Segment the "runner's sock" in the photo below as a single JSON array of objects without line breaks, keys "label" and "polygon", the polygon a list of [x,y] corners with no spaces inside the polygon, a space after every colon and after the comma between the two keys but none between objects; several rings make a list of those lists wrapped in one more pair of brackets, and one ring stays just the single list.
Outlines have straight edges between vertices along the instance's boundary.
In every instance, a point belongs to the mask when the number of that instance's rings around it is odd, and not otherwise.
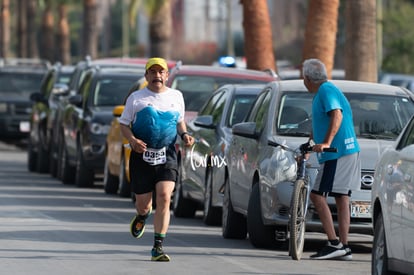
[{"label": "runner's sock", "polygon": [[166,234],[158,233],[154,233],[154,247],[162,247],[163,242],[166,236]]}]

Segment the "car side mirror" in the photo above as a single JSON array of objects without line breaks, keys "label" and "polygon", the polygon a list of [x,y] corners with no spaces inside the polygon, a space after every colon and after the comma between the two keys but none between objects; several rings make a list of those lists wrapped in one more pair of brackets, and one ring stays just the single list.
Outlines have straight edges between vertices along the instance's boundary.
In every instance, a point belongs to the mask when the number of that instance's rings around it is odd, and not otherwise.
[{"label": "car side mirror", "polygon": [[216,128],[216,126],[213,122],[213,117],[210,115],[204,115],[200,116],[197,116],[194,121],[194,125],[198,126],[199,127],[212,129]]},{"label": "car side mirror", "polygon": [[124,105],[118,105],[114,107],[113,112],[112,112],[114,117],[120,117],[124,109]]},{"label": "car side mirror", "polygon": [[64,96],[69,94],[69,87],[65,84],[55,84],[52,89],[52,94],[55,96]]},{"label": "car side mirror", "polygon": [[83,99],[82,95],[76,95],[69,97],[68,101],[69,103],[74,105],[77,106],[81,106],[83,101]]},{"label": "car side mirror", "polygon": [[258,134],[256,131],[256,123],[254,122],[241,122],[243,123],[238,123],[232,126],[232,132],[235,136],[236,135],[249,138],[257,139],[259,135]]}]

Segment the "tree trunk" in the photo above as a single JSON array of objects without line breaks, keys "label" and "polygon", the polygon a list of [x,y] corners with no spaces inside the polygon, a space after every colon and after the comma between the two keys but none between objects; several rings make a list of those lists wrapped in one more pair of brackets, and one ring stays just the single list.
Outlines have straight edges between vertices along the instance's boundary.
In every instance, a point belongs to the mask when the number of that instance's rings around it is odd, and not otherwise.
[{"label": "tree trunk", "polygon": [[377,82],[378,73],[376,49],[376,0],[366,0],[362,1],[358,0],[347,0],[345,5],[346,31],[345,54],[345,65],[346,79],[362,81]]},{"label": "tree trunk", "polygon": [[2,0],[1,6],[0,23],[1,30],[0,31],[1,36],[0,39],[0,56],[4,58],[5,58],[9,57],[10,51],[10,0]]},{"label": "tree trunk", "polygon": [[268,8],[266,0],[239,0],[243,7],[243,25],[245,41],[244,46],[245,55],[247,63],[247,68],[257,70],[271,69],[277,72],[273,48],[272,37],[272,33]]},{"label": "tree trunk", "polygon": [[54,19],[52,11],[52,1],[46,1],[46,6],[44,11],[43,11],[41,31],[42,35],[41,40],[41,58],[47,60],[51,62],[54,62],[55,58],[54,35]]},{"label": "tree trunk", "polygon": [[97,58],[98,54],[97,55],[98,41],[97,18],[97,5],[96,0],[83,0],[84,7],[83,26],[83,43],[82,52],[83,56],[89,55],[93,59]]},{"label": "tree trunk", "polygon": [[170,44],[172,32],[172,23],[171,4],[169,0],[154,0],[156,3],[154,8],[151,13],[149,25],[150,47],[150,57],[154,57],[158,56],[166,59],[170,59],[171,53],[171,48]]},{"label": "tree trunk", "polygon": [[70,64],[71,62],[70,43],[70,30],[67,15],[67,4],[63,3],[62,3],[58,5],[59,20],[58,25],[57,36],[58,60],[63,64]]},{"label": "tree trunk", "polygon": [[17,29],[17,41],[18,39],[17,48],[17,56],[22,58],[26,58],[27,56],[27,45],[28,41],[27,32],[27,1],[25,0],[19,0],[17,3],[18,16]]},{"label": "tree trunk", "polygon": [[303,60],[311,58],[318,58],[325,64],[329,78],[331,78],[335,52],[337,28],[338,11],[339,5],[339,0],[310,0],[308,9],[303,52]]},{"label": "tree trunk", "polygon": [[37,32],[37,28],[35,20],[37,17],[37,1],[35,0],[29,0],[27,4],[27,20],[28,42],[28,57],[33,58],[39,58],[38,45]]}]

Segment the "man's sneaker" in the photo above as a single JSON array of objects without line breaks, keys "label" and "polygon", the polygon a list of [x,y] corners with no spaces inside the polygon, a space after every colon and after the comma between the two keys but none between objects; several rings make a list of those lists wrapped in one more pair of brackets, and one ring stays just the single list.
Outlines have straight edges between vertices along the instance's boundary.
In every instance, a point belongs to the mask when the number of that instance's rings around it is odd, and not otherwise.
[{"label": "man's sneaker", "polygon": [[140,215],[135,215],[131,221],[130,226],[130,231],[133,236],[134,237],[138,239],[141,238],[145,230],[145,228],[146,218],[151,214],[152,210],[152,206],[147,214],[145,219],[142,219],[138,216]]},{"label": "man's sneaker", "polygon": [[339,257],[340,261],[341,260],[349,261],[352,260],[352,252],[349,246],[347,245],[343,245],[344,248],[346,252],[347,253],[343,256]]},{"label": "man's sneaker", "polygon": [[163,251],[162,247],[154,247],[151,252],[152,258],[151,256],[151,261],[155,261],[168,262],[170,261],[170,257],[166,254]]},{"label": "man's sneaker", "polygon": [[311,259],[332,259],[341,257],[347,254],[347,252],[344,247],[342,243],[336,244],[338,245],[333,245],[329,240],[327,244],[325,247],[324,247],[317,253],[310,256]]}]

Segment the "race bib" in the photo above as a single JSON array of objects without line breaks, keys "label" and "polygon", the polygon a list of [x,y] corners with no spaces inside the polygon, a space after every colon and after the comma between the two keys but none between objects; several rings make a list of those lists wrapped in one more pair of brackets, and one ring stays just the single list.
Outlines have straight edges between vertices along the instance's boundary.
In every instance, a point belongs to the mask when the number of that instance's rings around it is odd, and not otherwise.
[{"label": "race bib", "polygon": [[148,164],[153,165],[157,165],[166,163],[167,158],[166,157],[166,147],[162,147],[164,148],[158,149],[147,148],[145,152],[143,154],[143,160],[147,162]]}]

